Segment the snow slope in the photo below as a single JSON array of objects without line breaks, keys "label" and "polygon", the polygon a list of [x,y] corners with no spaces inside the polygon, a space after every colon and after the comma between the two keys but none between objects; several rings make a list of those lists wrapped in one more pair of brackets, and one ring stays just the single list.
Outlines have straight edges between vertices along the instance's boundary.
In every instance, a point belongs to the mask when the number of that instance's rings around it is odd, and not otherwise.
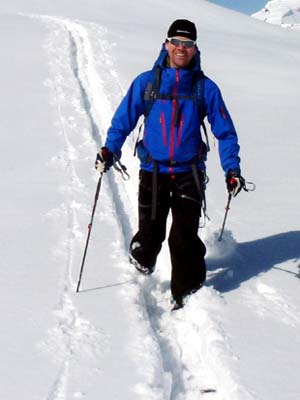
[{"label": "snow slope", "polygon": [[[1,151],[1,271],[0,392],[1,398],[11,400],[23,398],[52,400],[93,399],[193,400],[197,399],[236,400],[293,400],[299,398],[300,384],[298,380],[300,339],[299,250],[299,141],[298,95],[300,87],[299,76],[299,32],[283,30],[202,1],[186,0],[184,13],[179,2],[129,1],[35,1],[14,1],[0,6],[1,80],[2,97],[0,101]],[[217,241],[226,202],[225,186],[216,148],[212,146],[208,164],[209,183],[207,193],[210,220],[199,232],[207,244],[209,274],[206,287],[190,298],[184,309],[171,314],[169,285],[170,265],[166,245],[159,258],[156,273],[149,278],[138,276],[127,263],[128,242],[136,229],[138,164],[132,156],[134,140],[133,134],[124,146],[123,159],[132,178],[125,183],[115,170],[104,175],[80,292],[75,292],[98,177],[93,168],[96,151],[103,142],[113,113],[133,77],[140,71],[151,67],[170,22],[179,16],[190,18],[197,22],[204,71],[219,83],[238,130],[240,138],[243,175],[258,186],[254,193],[243,193],[232,203],[223,242]]]},{"label": "snow slope", "polygon": [[263,9],[254,14],[253,13],[253,17],[266,22],[277,25],[281,25],[282,27],[286,27],[296,29],[300,28],[300,0],[274,0],[268,2]]}]

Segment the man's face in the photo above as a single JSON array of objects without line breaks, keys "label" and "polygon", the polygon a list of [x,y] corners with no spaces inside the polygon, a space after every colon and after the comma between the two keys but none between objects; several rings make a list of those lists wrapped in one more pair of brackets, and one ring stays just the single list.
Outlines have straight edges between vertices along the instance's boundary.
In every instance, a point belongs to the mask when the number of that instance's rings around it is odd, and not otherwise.
[{"label": "man's face", "polygon": [[196,47],[197,46],[193,45],[190,47],[186,47],[182,42],[187,41],[190,42],[190,39],[181,36],[177,36],[171,39],[178,39],[179,41],[183,41],[178,45],[174,45],[176,44],[171,43],[171,41],[166,41],[166,42],[165,46],[169,56],[170,66],[172,68],[187,68],[190,63],[196,52]]}]

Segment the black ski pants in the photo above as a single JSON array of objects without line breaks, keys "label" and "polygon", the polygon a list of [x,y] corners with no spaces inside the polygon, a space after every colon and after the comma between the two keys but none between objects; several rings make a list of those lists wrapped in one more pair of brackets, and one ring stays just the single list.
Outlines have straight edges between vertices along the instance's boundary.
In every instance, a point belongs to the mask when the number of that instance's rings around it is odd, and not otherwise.
[{"label": "black ski pants", "polygon": [[[157,174],[157,191],[156,216],[155,220],[151,220],[152,202],[152,173],[140,170],[139,197],[139,222],[138,231],[133,238],[131,244],[131,252],[134,258],[143,266],[152,267],[156,265],[156,260],[166,236],[167,219],[170,209],[172,214],[172,222],[168,239],[172,267],[171,276],[171,293],[175,300],[180,298],[199,289],[205,281],[206,275],[206,267],[204,257],[207,250],[198,235],[199,221],[201,214],[201,206],[203,199],[201,193],[197,187],[193,173],[189,172],[180,173],[175,175],[163,174]],[[199,182],[203,185],[204,178],[201,171],[197,171]]]}]

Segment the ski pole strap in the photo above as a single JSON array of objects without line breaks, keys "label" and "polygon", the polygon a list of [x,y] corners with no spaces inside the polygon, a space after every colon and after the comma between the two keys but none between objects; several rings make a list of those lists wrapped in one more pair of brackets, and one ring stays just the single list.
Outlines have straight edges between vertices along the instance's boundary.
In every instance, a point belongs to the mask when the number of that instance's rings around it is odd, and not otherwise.
[{"label": "ski pole strap", "polygon": [[122,178],[126,181],[130,179],[130,175],[128,174],[126,166],[123,164],[122,164],[120,160],[116,154],[113,155],[114,160],[113,165],[114,169],[121,174]]},{"label": "ski pole strap", "polygon": [[249,191],[253,191],[257,188],[256,187],[255,183],[251,182],[245,181],[243,187],[244,191],[249,192]]}]

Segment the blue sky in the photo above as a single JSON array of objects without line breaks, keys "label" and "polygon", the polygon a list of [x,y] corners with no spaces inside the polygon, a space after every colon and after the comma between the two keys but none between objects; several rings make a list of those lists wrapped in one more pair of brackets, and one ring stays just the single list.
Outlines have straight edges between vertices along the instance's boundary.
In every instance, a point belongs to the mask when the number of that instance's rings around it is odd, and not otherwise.
[{"label": "blue sky", "polygon": [[208,0],[211,2],[219,5],[225,7],[233,9],[242,12],[242,13],[251,14],[258,11],[265,6],[265,4],[269,1],[267,0]]}]

